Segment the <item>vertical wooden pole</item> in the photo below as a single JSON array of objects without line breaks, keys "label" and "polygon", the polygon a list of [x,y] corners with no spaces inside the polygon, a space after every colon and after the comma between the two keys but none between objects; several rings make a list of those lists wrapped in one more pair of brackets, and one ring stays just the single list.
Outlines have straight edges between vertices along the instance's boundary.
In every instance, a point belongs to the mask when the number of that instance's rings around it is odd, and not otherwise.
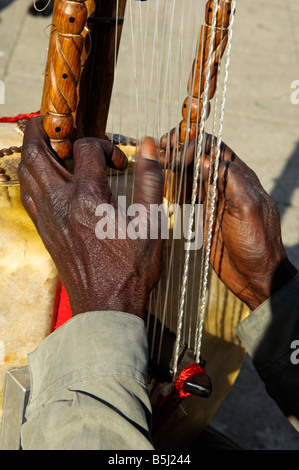
[{"label": "vertical wooden pole", "polygon": [[[231,6],[232,0],[207,0],[205,10],[205,21],[201,29],[198,51],[193,63],[187,87],[187,91],[188,95],[184,101],[182,109],[182,120],[179,125],[179,136],[178,149],[181,149],[184,144],[196,139],[199,135],[205,85],[207,81],[208,58],[211,39],[212,24],[214,5],[216,9],[216,29],[214,37],[212,59],[209,81],[208,100],[206,114],[206,119],[210,112],[210,102],[213,98],[216,90],[218,74],[219,63],[226,49],[231,11]],[[177,202],[178,194],[180,193],[179,203],[188,202],[190,194],[186,194],[185,188],[186,184],[183,180],[183,189],[179,191],[181,180],[181,174],[166,170],[165,177],[164,195],[172,202]]]},{"label": "vertical wooden pole", "polygon": [[88,14],[86,4],[86,0],[56,0],[54,7],[46,70],[44,84],[44,88],[41,107],[41,114],[44,115],[43,124],[45,130],[50,138],[52,147],[63,160],[72,154],[72,141],[74,130],[74,114],[77,108],[78,100],[77,90],[80,79],[81,71],[81,57],[84,45],[84,37],[82,33],[85,27]]},{"label": "vertical wooden pole", "polygon": [[121,36],[126,4],[126,0],[95,0],[96,6],[94,16],[88,20],[88,24],[91,30],[91,47],[83,69],[79,89],[79,101],[76,119],[76,125],[78,133],[78,137],[88,136],[104,138],[105,134],[114,78],[115,69],[115,57],[117,57]]},{"label": "vertical wooden pole", "polygon": [[[214,4],[216,2],[217,13],[216,14],[216,28],[213,47],[212,64],[211,68],[208,99],[211,100],[214,96],[217,85],[217,79],[219,62],[223,55],[227,44],[228,34],[228,30],[231,12],[231,0],[208,0],[206,4],[205,15],[205,23],[201,29],[201,33],[198,54],[194,61],[187,88],[188,95],[183,104],[182,113],[183,119],[180,124],[180,135],[179,139],[180,145],[187,140],[193,140],[197,137],[199,130],[199,124],[201,115],[203,98],[207,72],[207,64],[211,37],[212,19]],[[209,109],[207,115],[209,114]]]}]

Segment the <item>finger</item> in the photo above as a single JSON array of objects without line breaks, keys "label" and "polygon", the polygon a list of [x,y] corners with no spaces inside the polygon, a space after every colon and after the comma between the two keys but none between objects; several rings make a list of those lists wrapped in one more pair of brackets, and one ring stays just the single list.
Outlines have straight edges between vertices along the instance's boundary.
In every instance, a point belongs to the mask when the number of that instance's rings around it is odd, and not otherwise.
[{"label": "finger", "polygon": [[23,206],[31,219],[35,226],[37,226],[38,216],[38,212],[34,202],[33,201],[32,197],[25,191],[21,191],[20,195]]},{"label": "finger", "polygon": [[116,146],[111,142],[94,138],[82,138],[75,142],[73,149],[74,169],[75,174],[85,175],[85,176],[93,174],[97,176],[98,172],[101,176],[103,169],[102,157],[104,156],[105,163],[106,164],[113,169],[124,171],[127,167],[128,161],[124,153]]},{"label": "finger", "polygon": [[20,195],[23,206],[28,214],[41,238],[46,248],[47,248],[49,241],[50,236],[48,232],[50,232],[51,227],[48,227],[49,230],[40,230],[43,224],[41,218],[43,212],[41,208],[38,208],[32,196],[25,189],[21,189]]},{"label": "finger", "polygon": [[143,204],[149,212],[151,204],[161,204],[163,200],[163,188],[164,184],[162,172],[159,162],[158,144],[151,138],[147,138],[140,144],[140,152],[137,159],[135,175],[136,184],[135,187],[135,199],[136,203]]},{"label": "finger", "polygon": [[[40,211],[44,198],[44,196],[42,191],[28,170],[22,162],[21,162],[18,169],[18,176],[20,183],[20,191],[22,202],[25,201],[26,205],[23,202],[23,205],[30,216],[34,216],[35,221],[40,208]],[[30,212],[32,208],[32,213]],[[27,200],[29,201],[27,204]]]},{"label": "finger", "polygon": [[26,126],[22,148],[21,157],[22,162],[26,167],[41,189],[44,190],[49,187],[53,188],[56,185],[71,179],[71,175],[58,161],[55,153],[50,146],[49,139],[42,126],[42,117],[38,117],[30,119]]},{"label": "finger", "polygon": [[177,128],[173,128],[170,132],[163,135],[160,140],[160,149],[163,150],[171,149],[176,146],[179,141],[178,138],[179,137]]},{"label": "finger", "polygon": [[106,154],[99,139],[89,138],[83,138],[76,141],[73,147],[74,171],[74,180],[82,195],[83,195],[90,191],[96,194],[100,195],[102,201],[110,202],[112,196],[110,186],[109,187],[106,171]]},{"label": "finger", "polygon": [[31,174],[30,173],[27,168],[22,161],[21,162],[18,168],[18,178],[20,183],[21,191],[27,191],[29,194],[34,195],[38,197],[42,197],[42,191]]},{"label": "finger", "polygon": [[163,135],[160,140],[160,164],[162,168],[169,168],[173,158],[173,149],[177,149],[179,140],[178,139],[178,133],[176,128],[174,128],[168,133]]},{"label": "finger", "polygon": [[[236,153],[228,146],[223,142],[221,142],[220,147],[219,160],[226,162],[233,162],[243,171],[244,175],[255,180],[258,180],[258,178],[254,171],[246,165],[246,163],[238,157]],[[209,134],[206,135],[205,150],[205,154],[211,155],[213,161],[216,159],[218,149],[217,148],[217,138]]]},{"label": "finger", "polygon": [[[177,141],[178,143],[176,129],[172,129],[169,134],[163,135],[160,142],[161,154],[160,158],[162,167],[169,168],[174,172],[181,171],[184,167],[189,167],[196,158],[198,150],[197,146],[198,142],[197,139],[190,141],[184,145],[178,146]],[[220,161],[231,161],[237,164],[248,177],[255,179],[257,179],[256,174],[238,157],[234,151],[223,142],[221,141],[219,157]],[[215,161],[218,149],[217,146],[217,138],[205,132],[201,152],[202,155],[210,156],[211,160]]]},{"label": "finger", "polygon": [[[174,172],[178,172],[182,171],[187,168],[195,161],[197,147],[196,149],[197,142],[196,139],[185,144],[178,144],[178,140],[175,128],[170,133],[162,137],[160,147],[161,148],[160,155],[160,161],[161,167],[165,168],[170,169]],[[166,139],[168,139],[168,143],[166,143]]]},{"label": "finger", "polygon": [[246,211],[248,206],[256,205],[262,196],[263,198],[266,193],[258,180],[249,179],[236,162],[227,161],[229,162],[220,162],[218,173],[218,195],[224,197],[226,202],[226,208],[229,210],[240,211],[238,212]]},{"label": "finger", "polygon": [[105,140],[101,140],[100,142],[103,149],[104,149],[106,157],[106,162],[107,164],[110,168],[118,170],[123,171],[127,168],[128,164],[128,160],[126,156],[122,150],[111,142]]}]

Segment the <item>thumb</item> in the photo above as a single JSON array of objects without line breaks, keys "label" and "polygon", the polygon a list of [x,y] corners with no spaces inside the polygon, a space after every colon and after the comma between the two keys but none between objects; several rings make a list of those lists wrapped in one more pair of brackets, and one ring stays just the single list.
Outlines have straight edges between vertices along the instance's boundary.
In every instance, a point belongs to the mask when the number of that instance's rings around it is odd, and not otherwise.
[{"label": "thumb", "polygon": [[136,165],[135,176],[135,202],[144,205],[149,212],[151,204],[161,204],[163,201],[163,191],[164,181],[159,161],[159,149],[157,144],[154,139],[147,137],[141,143]]},{"label": "thumb", "polygon": [[[155,234],[152,238],[160,238],[161,227],[164,226],[162,219],[164,215],[163,211],[157,210],[163,201],[163,193],[164,181],[162,171],[159,160],[159,149],[157,143],[151,138],[146,138],[141,142],[139,154],[137,158],[135,173],[135,202],[140,205],[142,205],[142,217],[147,217],[142,224],[147,233]],[[152,216],[152,214],[157,214],[158,218]]]}]

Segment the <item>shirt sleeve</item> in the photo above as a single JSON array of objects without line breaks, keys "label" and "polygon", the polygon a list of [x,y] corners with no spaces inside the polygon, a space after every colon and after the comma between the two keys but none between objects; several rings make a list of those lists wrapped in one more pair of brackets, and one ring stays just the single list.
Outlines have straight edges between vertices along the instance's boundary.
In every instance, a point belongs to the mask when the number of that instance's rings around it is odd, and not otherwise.
[{"label": "shirt sleeve", "polygon": [[29,367],[31,382],[31,393],[26,412],[26,420],[21,429],[21,442],[23,450],[112,450],[120,450],[153,450],[150,434],[151,418],[151,408],[147,388],[147,371],[148,351],[146,330],[143,320],[130,314],[119,312],[88,312],[74,317],[46,338],[33,353],[29,354]]},{"label": "shirt sleeve", "polygon": [[297,430],[299,431],[299,317],[299,273],[292,280],[265,302],[261,305],[235,328],[239,338],[247,350],[258,373],[265,384],[267,391]]}]

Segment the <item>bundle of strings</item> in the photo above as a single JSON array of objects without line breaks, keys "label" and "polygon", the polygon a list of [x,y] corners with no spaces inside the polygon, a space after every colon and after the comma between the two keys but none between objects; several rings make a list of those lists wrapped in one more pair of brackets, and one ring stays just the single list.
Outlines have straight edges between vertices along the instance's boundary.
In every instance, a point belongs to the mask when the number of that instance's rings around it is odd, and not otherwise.
[{"label": "bundle of strings", "polygon": [[[115,50],[114,62],[115,78],[107,129],[113,134],[132,136],[138,140],[145,135],[151,135],[159,140],[161,136],[177,126],[181,119],[181,109],[190,72],[190,65],[198,54],[199,40],[195,46],[192,39],[197,36],[204,17],[205,2],[200,2],[202,7],[201,14],[193,14],[199,11],[198,0],[139,2],[128,0],[126,9],[126,13],[119,54]],[[204,153],[211,71],[213,60],[213,47],[216,28],[217,0],[213,6],[213,14],[202,109],[198,121],[197,151],[194,160],[194,174],[186,243],[183,239],[179,247],[180,265],[179,285],[174,286],[177,274],[175,264],[177,241],[173,239],[168,244],[164,282],[152,293],[149,304],[149,313],[161,322],[160,336],[157,357],[158,363],[162,353],[162,342],[164,325],[176,332],[173,363],[173,377],[177,376],[181,340],[195,351],[196,363],[200,361],[201,342],[205,313],[213,219],[217,186],[217,172],[219,161],[223,124],[225,101],[234,15],[231,15],[223,83],[222,99],[219,98],[219,85],[216,90],[211,134],[216,135],[217,118],[219,122],[216,153],[211,198],[207,201],[209,218],[204,221],[203,246],[201,252],[192,252],[192,241],[195,218],[195,207],[200,197],[197,186],[202,187],[200,154]],[[66,294],[63,290],[58,323],[60,324],[71,316]],[[8,118],[1,118],[0,122],[16,122],[24,118],[28,119],[40,114],[37,112]],[[150,359],[153,359],[156,329],[155,322]],[[118,178],[113,192],[118,195]],[[221,71],[221,56],[219,58],[218,76]],[[195,279],[200,265],[200,280]],[[232,11],[235,11],[235,0],[232,0]],[[172,311],[175,305],[177,313]],[[181,180],[185,177],[182,171]]]},{"label": "bundle of strings", "polygon": [[[139,138],[149,134],[159,140],[161,136],[177,126],[181,119],[182,106],[192,63],[198,53],[199,41],[194,45],[194,38],[199,36],[200,27],[204,20],[205,3],[191,0],[157,2],[128,2],[120,50],[116,70],[115,82],[108,125],[113,132]],[[196,352],[196,363],[200,360],[201,342],[206,304],[210,250],[217,184],[217,174],[222,136],[225,103],[234,15],[230,17],[229,33],[224,65],[219,56],[218,77],[222,72],[222,97],[218,85],[214,99],[214,110],[211,123],[207,118],[211,71],[214,58],[213,41],[216,29],[217,1],[214,2],[210,45],[201,116],[198,117],[199,126],[195,159],[190,215],[186,240],[180,247],[180,274],[179,297],[173,288],[176,266],[177,241],[173,240],[168,246],[166,264],[165,282],[156,289],[151,298],[149,309],[162,323],[162,333],[165,324],[176,333],[176,345],[174,349],[174,377],[177,373],[179,358],[180,345],[181,339]],[[214,160],[215,178],[210,183],[212,191],[208,204],[209,219],[204,220],[203,239],[207,241],[200,252],[193,253],[191,243],[195,221],[195,207],[201,196],[197,189],[202,187],[200,155],[204,152],[207,127],[211,128],[210,133],[215,136],[216,148],[211,148],[211,159],[213,151],[216,156]],[[201,265],[199,287],[195,277],[198,275],[197,265]],[[162,337],[161,333],[158,356],[161,355]],[[230,10],[235,11],[235,0]],[[152,19],[155,27],[149,26]],[[172,310],[175,305],[177,314]],[[186,175],[182,172],[182,181]]]},{"label": "bundle of strings", "polygon": [[[181,119],[181,110],[192,63],[198,54],[199,41],[194,45],[194,37],[198,37],[201,25],[204,20],[205,2],[196,0],[141,2],[128,0],[119,53],[115,52],[115,67],[114,88],[111,100],[107,129],[111,134],[130,136],[139,140],[146,135],[150,135],[159,140],[161,136],[177,126]],[[234,15],[231,14],[225,63],[223,67],[219,56],[218,79],[223,69],[222,98],[218,86],[214,99],[214,109],[212,123],[207,122],[211,71],[213,60],[213,47],[216,28],[217,1],[214,1],[211,36],[201,114],[198,118],[197,150],[194,160],[194,172],[188,229],[185,235],[186,240],[168,240],[165,256],[164,276],[151,295],[148,308],[149,318],[153,315],[155,319],[152,343],[150,347],[150,359],[160,360],[163,347],[163,333],[165,326],[176,333],[176,338],[173,356],[173,377],[177,377],[180,351],[180,345],[182,341],[195,352],[196,363],[200,362],[202,334],[205,314],[213,220],[217,187],[217,174],[222,136],[226,92]],[[192,250],[193,227],[195,223],[196,205],[201,196],[197,189],[202,187],[201,174],[201,156],[205,148],[207,124],[211,127],[210,133],[216,137],[216,152],[213,147],[210,154],[217,153],[214,162],[214,179],[209,183],[212,189],[210,198],[207,202],[209,217],[204,221],[203,238],[205,242],[201,250]],[[61,306],[64,318],[69,318],[67,299],[63,291]],[[115,196],[120,195],[119,178],[110,181]],[[157,322],[161,323],[158,352],[154,350],[158,333]],[[235,11],[235,0],[232,0],[232,11]],[[131,190],[134,190],[134,178]],[[184,171],[180,178],[185,178]]]}]

